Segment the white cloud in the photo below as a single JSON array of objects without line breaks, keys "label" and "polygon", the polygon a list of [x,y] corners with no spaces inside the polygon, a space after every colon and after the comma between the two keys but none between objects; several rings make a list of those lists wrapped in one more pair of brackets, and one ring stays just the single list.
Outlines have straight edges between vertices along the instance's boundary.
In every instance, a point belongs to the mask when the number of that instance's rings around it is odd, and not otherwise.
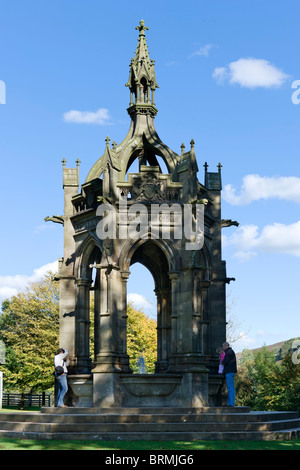
[{"label": "white cloud", "polygon": [[210,51],[214,46],[211,44],[205,44],[207,45],[203,46],[199,49],[190,55],[189,58],[196,56],[208,56]]},{"label": "white cloud", "polygon": [[300,256],[300,221],[292,224],[287,225],[279,223],[275,223],[272,225],[268,225],[264,227],[262,231],[260,237],[259,235],[255,241],[255,244],[257,248],[266,252],[271,252],[284,253],[291,254],[296,256]]},{"label": "white cloud", "polygon": [[244,205],[260,199],[268,199],[275,198],[292,201],[300,203],[300,178],[296,177],[263,177],[253,174],[244,176],[242,186],[239,194],[237,196],[235,188],[229,184],[225,186],[222,195],[225,201],[233,205]]},{"label": "white cloud", "polygon": [[55,262],[49,263],[34,270],[31,275],[23,275],[19,274],[11,276],[0,276],[0,302],[6,299],[18,294],[19,290],[23,290],[31,282],[36,282],[40,280],[47,272],[51,271],[54,273],[58,271],[58,263],[56,260]]},{"label": "white cloud", "polygon": [[223,83],[224,80],[227,73],[227,71],[226,67],[219,67],[215,68],[212,75],[213,77],[219,84]]},{"label": "white cloud", "polygon": [[235,256],[241,260],[239,261],[247,261],[251,259],[260,252],[288,254],[300,257],[300,221],[288,225],[277,223],[263,227],[260,233],[258,227],[254,225],[245,225],[240,227],[230,236],[223,235],[222,239],[224,247],[228,246],[232,246],[237,250]]},{"label": "white cloud", "polygon": [[92,124],[105,125],[110,124],[110,118],[108,110],[104,108],[99,108],[96,112],[88,111],[84,111],[72,110],[64,113],[64,121],[67,122],[79,123]]},{"label": "white cloud", "polygon": [[148,309],[153,308],[153,306],[143,295],[136,293],[129,293],[127,296],[127,298],[128,302],[132,303],[135,308],[142,309]]},{"label": "white cloud", "polygon": [[227,80],[232,84],[238,84],[242,87],[251,88],[261,87],[266,88],[280,87],[287,80],[289,76],[268,61],[263,59],[249,58],[241,58],[238,60],[230,63],[224,67],[218,67],[214,69],[212,77],[219,83],[221,83]]}]

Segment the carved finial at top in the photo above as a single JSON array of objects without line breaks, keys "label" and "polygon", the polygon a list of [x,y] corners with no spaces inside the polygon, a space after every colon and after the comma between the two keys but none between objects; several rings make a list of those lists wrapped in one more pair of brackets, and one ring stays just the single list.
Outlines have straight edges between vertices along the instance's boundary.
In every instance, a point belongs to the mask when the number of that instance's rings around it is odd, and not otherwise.
[{"label": "carved finial at top", "polygon": [[141,20],[139,26],[136,26],[135,29],[138,29],[141,37],[141,35],[145,35],[145,30],[149,30],[149,27],[145,26],[145,24],[144,20]]}]

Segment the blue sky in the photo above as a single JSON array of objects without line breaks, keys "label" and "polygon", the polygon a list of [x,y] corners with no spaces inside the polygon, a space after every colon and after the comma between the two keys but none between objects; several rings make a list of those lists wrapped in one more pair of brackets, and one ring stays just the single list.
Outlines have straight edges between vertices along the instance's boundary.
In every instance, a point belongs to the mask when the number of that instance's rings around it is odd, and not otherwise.
[{"label": "blue sky", "polygon": [[[292,103],[293,82],[300,79],[299,44],[299,1],[271,1],[202,0],[137,2],[86,0],[1,0],[1,53],[0,79],[5,85],[5,104],[0,90],[0,141],[2,209],[2,223],[0,251],[0,300],[37,278],[63,254],[62,226],[44,222],[44,216],[63,213],[62,168],[61,161],[64,156],[70,168],[80,159],[80,179],[82,184],[91,166],[103,154],[107,135],[119,144],[129,129],[127,82],[130,62],[136,48],[138,35],[135,27],[143,17],[148,28],[147,39],[151,59],[155,59],[157,81],[156,104],[159,110],[155,122],[159,137],[178,154],[183,141],[187,147],[193,137],[199,168],[199,180],[203,183],[203,164],[207,160],[210,171],[216,171],[216,164],[222,162],[223,199],[222,216],[238,221],[241,226],[224,229],[223,257],[227,262],[227,275],[237,280],[228,287],[231,310],[246,335],[238,347],[257,347],[300,335],[299,303],[300,217],[300,152],[299,148],[300,104]],[[148,273],[133,267],[128,291],[154,302],[152,279]],[[144,302],[145,311],[152,312],[153,308]]]}]

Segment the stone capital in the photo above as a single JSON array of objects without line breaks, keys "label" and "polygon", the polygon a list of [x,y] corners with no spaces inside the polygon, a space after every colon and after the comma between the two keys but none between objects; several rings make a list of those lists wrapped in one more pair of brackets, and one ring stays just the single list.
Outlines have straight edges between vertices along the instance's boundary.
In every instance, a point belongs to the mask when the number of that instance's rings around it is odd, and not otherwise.
[{"label": "stone capital", "polygon": [[76,281],[77,286],[80,287],[90,287],[92,283],[93,282],[89,279],[83,278],[77,278]]},{"label": "stone capital", "polygon": [[122,271],[120,272],[121,274],[122,281],[126,282],[128,280],[130,273],[130,271]]},{"label": "stone capital", "polygon": [[179,271],[171,271],[167,274],[169,274],[169,277],[172,283],[174,282],[175,283],[178,281],[179,277]]}]

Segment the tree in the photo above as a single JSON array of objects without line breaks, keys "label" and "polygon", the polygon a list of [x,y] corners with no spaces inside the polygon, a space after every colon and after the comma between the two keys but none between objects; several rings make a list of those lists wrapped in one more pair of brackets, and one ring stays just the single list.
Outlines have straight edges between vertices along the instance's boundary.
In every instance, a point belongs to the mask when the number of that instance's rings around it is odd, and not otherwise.
[{"label": "tree", "polygon": [[[2,304],[2,314],[0,314],[0,343],[5,345],[5,364],[0,365],[0,370],[3,371],[5,389],[23,392],[39,392],[47,390],[53,387],[54,380],[53,373],[53,357],[58,346],[59,342],[59,283],[53,280],[50,272],[38,282],[30,284],[25,290],[20,292],[9,300],[5,300]],[[130,364],[134,372],[138,371],[136,363],[143,350],[148,373],[154,372],[154,362],[156,358],[156,321],[149,319],[141,310],[135,310],[130,303],[128,307],[127,342],[127,350],[130,357]],[[94,298],[91,294],[91,326],[90,330],[91,344],[91,355],[93,355],[93,345],[94,341],[93,334],[94,325],[93,310]]]},{"label": "tree", "polygon": [[4,342],[6,349],[6,363],[2,365],[1,369],[4,373],[4,385],[7,390],[17,390],[21,392],[30,391],[43,391],[53,386],[53,355],[58,346],[59,314],[59,299],[58,282],[52,280],[50,272],[41,281],[32,283],[24,290],[2,304],[2,313],[0,317],[0,339]]},{"label": "tree", "polygon": [[292,351],[285,355],[281,361],[276,361],[276,354],[265,347],[263,347],[248,357],[240,366],[238,371],[236,384],[237,402],[240,405],[249,406],[256,410],[275,410],[279,411],[300,409],[300,366],[292,361]]},{"label": "tree", "polygon": [[[134,373],[137,373],[139,369],[137,365],[137,362],[142,353],[145,360],[146,369],[148,373],[154,373],[156,357],[157,357],[157,323],[155,320],[151,319],[141,310],[136,310],[131,303],[128,303],[127,310],[127,353],[130,358],[130,366]],[[93,363],[94,360],[94,297],[93,292],[91,292],[90,301],[90,356]]]},{"label": "tree", "polygon": [[240,322],[234,314],[235,301],[232,297],[232,291],[228,291],[230,292],[226,296],[226,341],[232,345],[236,343],[246,337],[248,331],[242,331],[241,328],[243,322]]},{"label": "tree", "polygon": [[145,360],[146,369],[148,373],[154,373],[156,357],[157,355],[157,324],[155,320],[151,319],[141,310],[135,310],[133,306],[128,302],[127,315],[128,315],[127,324],[127,352],[130,358],[130,366],[134,373],[138,372],[137,361],[142,353]]}]

